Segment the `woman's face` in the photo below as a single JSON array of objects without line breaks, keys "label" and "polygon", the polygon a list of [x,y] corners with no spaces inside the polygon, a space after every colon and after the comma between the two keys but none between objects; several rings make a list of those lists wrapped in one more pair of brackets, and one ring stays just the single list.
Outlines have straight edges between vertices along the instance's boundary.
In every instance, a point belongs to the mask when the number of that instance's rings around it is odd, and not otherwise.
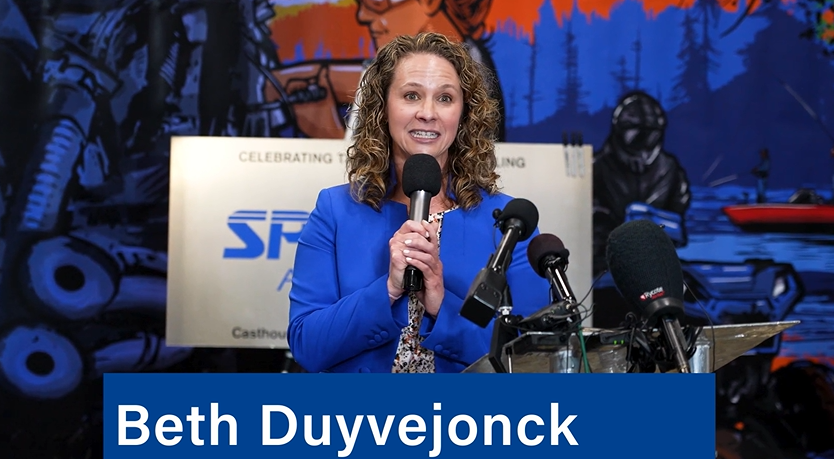
[{"label": "woman's face", "polygon": [[452,64],[444,58],[430,54],[414,54],[401,59],[396,68],[386,99],[386,112],[392,144],[392,155],[394,162],[401,167],[409,156],[420,153],[430,154],[437,159],[441,167],[444,167],[448,158],[448,151],[455,139],[463,110],[463,93],[458,75]]},{"label": "woman's face", "polygon": [[428,29],[427,25],[430,19],[425,10],[418,1],[412,0],[358,0],[357,21],[361,24],[368,26],[371,36],[377,49],[381,48],[399,35],[413,35]]}]

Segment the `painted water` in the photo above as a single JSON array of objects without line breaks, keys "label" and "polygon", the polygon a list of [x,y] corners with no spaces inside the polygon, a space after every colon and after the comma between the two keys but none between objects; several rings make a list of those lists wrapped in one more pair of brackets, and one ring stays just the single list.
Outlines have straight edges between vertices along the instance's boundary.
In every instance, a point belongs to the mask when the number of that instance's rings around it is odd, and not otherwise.
[{"label": "painted water", "polygon": [[[693,188],[693,201],[686,218],[688,244],[677,251],[683,261],[739,262],[749,259],[770,259],[780,263],[791,263],[800,276],[805,288],[805,295],[788,313],[784,320],[801,320],[800,324],[786,331],[783,336],[779,357],[791,359],[818,358],[834,366],[834,231],[822,234],[745,233],[733,225],[722,211],[723,206],[755,202],[755,189],[736,186],[723,186],[716,188]],[[767,195],[767,202],[787,202],[796,189],[772,190]],[[832,198],[831,190],[816,190],[829,203]]]}]

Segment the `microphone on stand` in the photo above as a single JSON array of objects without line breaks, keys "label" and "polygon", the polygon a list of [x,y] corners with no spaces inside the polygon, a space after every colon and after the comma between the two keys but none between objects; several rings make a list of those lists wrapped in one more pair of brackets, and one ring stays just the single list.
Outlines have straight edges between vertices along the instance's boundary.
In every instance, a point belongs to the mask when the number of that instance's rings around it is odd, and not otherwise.
[{"label": "microphone on stand", "polygon": [[508,202],[503,211],[495,209],[493,215],[503,235],[496,251],[490,256],[487,266],[476,275],[460,311],[461,316],[483,328],[487,326],[498,310],[501,314],[494,322],[488,359],[496,373],[506,373],[507,369],[503,362],[502,356],[505,345],[518,336],[518,331],[514,326],[520,316],[511,316],[512,304],[511,294],[506,277],[506,271],[512,259],[512,254],[517,242],[526,240],[536,229],[539,217],[537,208],[529,200],[517,198]]},{"label": "microphone on stand", "polygon": [[528,260],[536,273],[540,276],[547,279],[551,286],[551,299],[576,303],[576,298],[570,286],[565,272],[569,263],[569,251],[559,237],[552,234],[538,234],[529,244],[527,250]]},{"label": "microphone on stand", "polygon": [[[430,200],[440,192],[442,177],[439,164],[435,158],[427,154],[414,154],[408,158],[403,166],[402,183],[403,192],[410,197],[410,204],[409,219],[415,221],[428,220]],[[408,265],[404,271],[402,288],[407,292],[415,292],[423,289],[423,275],[415,266]]]},{"label": "microphone on stand", "polygon": [[533,203],[525,199],[517,198],[508,202],[503,211],[497,209],[492,213],[503,235],[497,249],[490,257],[488,264],[476,275],[460,311],[460,315],[483,328],[487,326],[500,308],[511,308],[511,303],[508,293],[506,279],[506,271],[512,259],[512,253],[517,242],[526,240],[534,231],[537,226],[539,217],[537,209]]},{"label": "microphone on stand", "polygon": [[650,329],[657,325],[667,345],[670,356],[681,373],[690,373],[685,340],[679,321],[684,318],[683,289],[683,276],[680,261],[674,246],[667,233],[656,224],[647,220],[634,220],[625,223],[614,229],[609,236],[606,254],[609,271],[618,290]]},{"label": "microphone on stand", "polygon": [[543,308],[521,321],[521,324],[535,330],[544,331],[563,326],[575,326],[581,322],[581,315],[577,309],[577,301],[568,281],[566,274],[567,267],[569,263],[569,251],[556,235],[543,233],[533,238],[527,248],[527,257],[532,268],[539,276],[548,280],[550,284],[550,294],[551,304]]}]

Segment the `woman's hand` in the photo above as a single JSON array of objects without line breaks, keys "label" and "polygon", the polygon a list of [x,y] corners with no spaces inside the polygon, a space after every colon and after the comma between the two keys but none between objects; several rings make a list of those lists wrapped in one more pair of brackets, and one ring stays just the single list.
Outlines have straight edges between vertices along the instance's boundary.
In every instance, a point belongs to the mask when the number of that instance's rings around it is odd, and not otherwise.
[{"label": "woman's hand", "polygon": [[442,264],[439,258],[439,249],[437,235],[438,223],[419,222],[407,220],[389,241],[390,257],[388,288],[389,297],[396,298],[405,293],[402,287],[404,271],[409,264],[422,272],[424,289],[416,293],[417,297],[424,305],[427,313],[435,317],[439,311],[444,295]]}]

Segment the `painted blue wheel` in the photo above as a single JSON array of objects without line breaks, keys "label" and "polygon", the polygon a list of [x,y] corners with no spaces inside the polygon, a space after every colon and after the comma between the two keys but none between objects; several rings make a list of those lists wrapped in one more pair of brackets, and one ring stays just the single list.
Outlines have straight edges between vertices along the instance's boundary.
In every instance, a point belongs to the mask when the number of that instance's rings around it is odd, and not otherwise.
[{"label": "painted blue wheel", "polygon": [[22,269],[22,275],[26,288],[25,293],[29,299],[52,315],[71,320],[84,320],[95,316],[108,306],[116,294],[118,287],[118,268],[114,261],[101,249],[83,241],[62,236],[41,241],[33,245]]},{"label": "painted blue wheel", "polygon": [[22,395],[28,397],[38,399],[58,399],[72,392],[81,382],[83,375],[83,362],[75,346],[65,337],[43,326],[29,326],[21,325],[10,330],[0,338],[0,381]]}]

